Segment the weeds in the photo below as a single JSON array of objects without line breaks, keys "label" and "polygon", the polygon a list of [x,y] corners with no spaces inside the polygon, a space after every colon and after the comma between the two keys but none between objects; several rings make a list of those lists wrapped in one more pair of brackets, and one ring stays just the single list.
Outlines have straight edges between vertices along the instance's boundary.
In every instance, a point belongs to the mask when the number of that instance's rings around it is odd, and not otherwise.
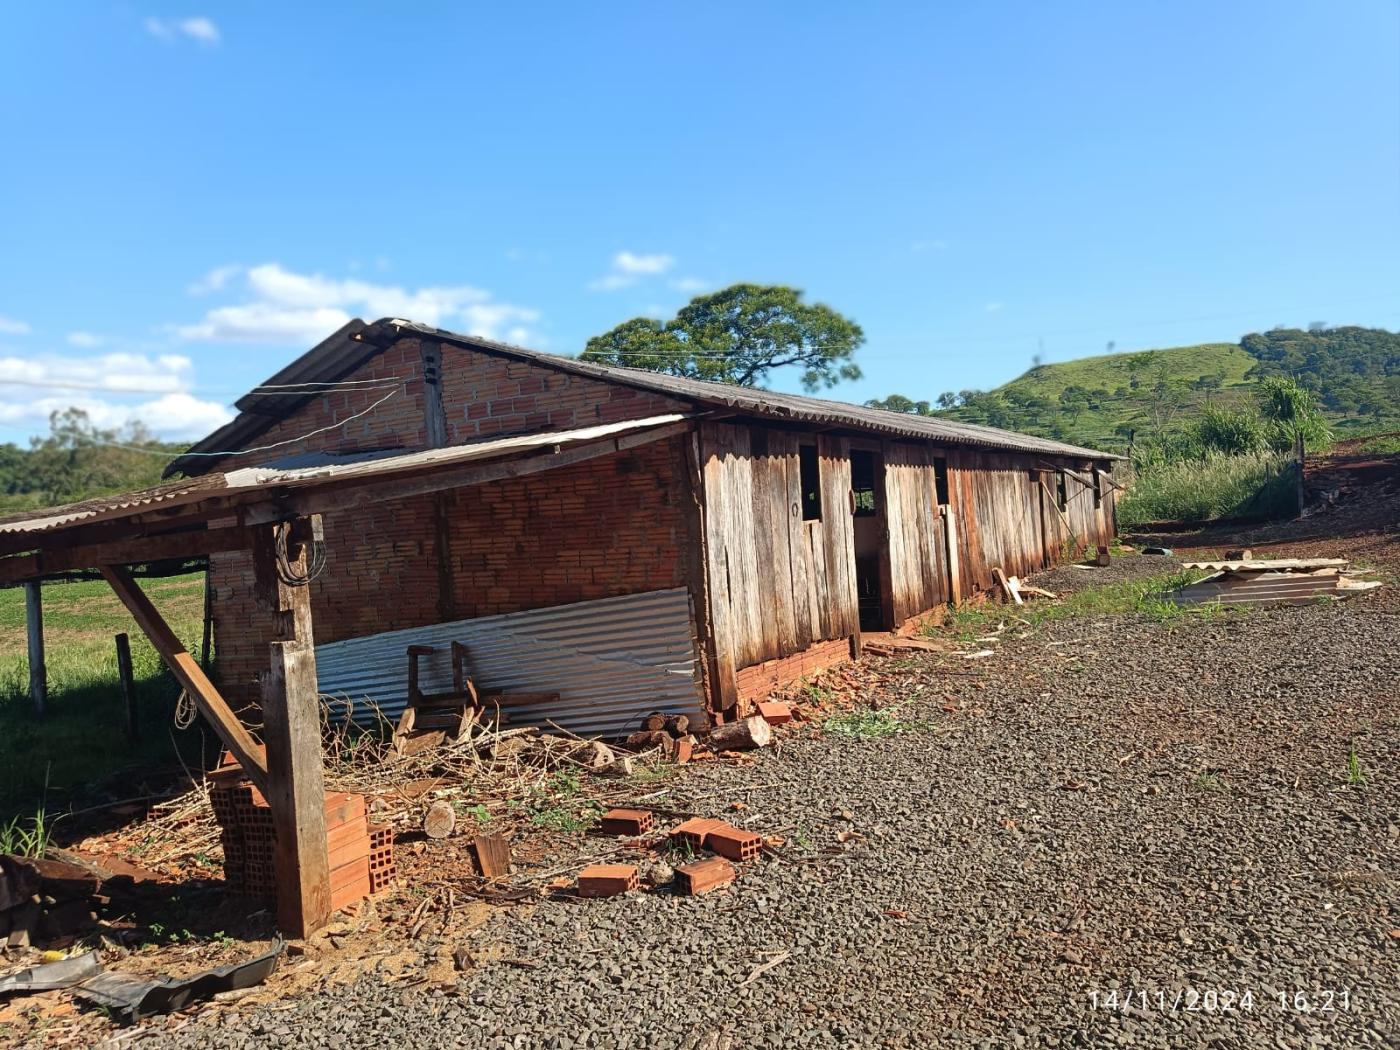
[{"label": "weeds", "polygon": [[1203,458],[1148,464],[1140,467],[1118,506],[1119,523],[1126,526],[1158,521],[1205,521],[1223,518],[1263,520],[1290,513],[1295,499],[1290,455],[1271,452],[1255,452],[1239,455],[1212,454]]},{"label": "weeds", "polygon": [[1354,744],[1349,751],[1347,762],[1347,781],[1350,786],[1357,787],[1363,787],[1368,784],[1369,779],[1362,765]]},{"label": "weeds", "polygon": [[51,836],[51,828],[43,809],[39,809],[31,818],[16,816],[4,825],[0,825],[0,853],[17,856],[39,858],[45,855],[50,844]]},{"label": "weeds", "polygon": [[586,831],[598,821],[602,812],[596,804],[588,803],[577,812],[563,806],[550,806],[538,809],[530,816],[530,822],[534,826],[561,833],[578,833]]},{"label": "weeds", "polygon": [[1210,792],[1216,792],[1223,791],[1225,786],[1224,783],[1218,775],[1210,773],[1202,773],[1196,777],[1192,785],[1198,790]]},{"label": "weeds", "polygon": [[899,734],[916,727],[912,724],[901,720],[892,709],[866,709],[837,715],[827,719],[823,727],[825,732],[862,739],[882,738]]}]

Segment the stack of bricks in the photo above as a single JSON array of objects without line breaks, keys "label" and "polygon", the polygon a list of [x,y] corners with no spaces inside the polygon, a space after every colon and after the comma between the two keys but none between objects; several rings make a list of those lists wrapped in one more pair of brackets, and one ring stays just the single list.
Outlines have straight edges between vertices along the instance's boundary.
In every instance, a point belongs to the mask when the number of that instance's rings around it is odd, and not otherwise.
[{"label": "stack of bricks", "polygon": [[[270,808],[262,794],[233,767],[211,775],[210,800],[221,829],[226,881],[233,892],[254,897],[276,897],[278,882],[275,861],[276,836]],[[337,910],[388,887],[395,875],[391,829],[368,824],[364,795],[335,792],[325,796],[325,810],[332,910]]]}]

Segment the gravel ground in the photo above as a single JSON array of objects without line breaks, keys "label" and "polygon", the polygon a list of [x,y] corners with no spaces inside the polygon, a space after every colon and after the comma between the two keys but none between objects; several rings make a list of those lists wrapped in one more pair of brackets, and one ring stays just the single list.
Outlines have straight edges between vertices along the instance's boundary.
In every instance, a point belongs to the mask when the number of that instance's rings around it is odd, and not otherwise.
[{"label": "gravel ground", "polygon": [[[906,732],[868,740],[798,729],[748,767],[690,767],[676,783],[676,803],[788,839],[780,853],[748,867],[737,887],[686,900],[664,893],[502,910],[460,942],[490,958],[452,982],[409,989],[371,977],[344,989],[230,1014],[141,1042],[146,1047],[378,1046],[589,1047],[967,1046],[1300,1047],[1395,1046],[1400,1039],[1400,723],[1394,699],[1394,655],[1400,648],[1400,605],[1394,588],[1346,603],[1163,623],[1126,619],[1061,621],[1005,643],[997,660],[952,661],[935,652],[868,662],[847,675],[878,705],[898,704]],[[1348,784],[1348,752],[1354,747],[1367,784]],[[782,960],[746,983],[762,962]]]}]

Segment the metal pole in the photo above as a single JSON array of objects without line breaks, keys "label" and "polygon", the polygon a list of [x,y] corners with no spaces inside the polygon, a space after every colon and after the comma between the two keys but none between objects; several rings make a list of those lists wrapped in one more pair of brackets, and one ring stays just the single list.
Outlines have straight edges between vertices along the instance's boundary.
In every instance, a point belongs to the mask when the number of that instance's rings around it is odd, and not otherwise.
[{"label": "metal pole", "polygon": [[44,646],[41,584],[40,580],[32,580],[25,583],[26,597],[26,615],[30,685],[30,693],[36,715],[42,717],[45,712],[47,697],[47,677]]}]

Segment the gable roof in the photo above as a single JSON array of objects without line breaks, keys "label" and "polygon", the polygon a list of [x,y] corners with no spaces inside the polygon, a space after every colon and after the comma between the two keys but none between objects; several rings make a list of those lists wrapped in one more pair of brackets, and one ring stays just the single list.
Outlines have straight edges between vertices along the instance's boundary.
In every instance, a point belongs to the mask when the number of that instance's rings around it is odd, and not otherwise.
[{"label": "gable roof", "polygon": [[570,358],[443,330],[403,319],[386,318],[369,324],[357,319],[349,323],[235,403],[240,415],[208,436],[166,467],[165,477],[181,471],[195,473],[201,458],[219,450],[237,450],[323,391],[313,385],[338,381],[401,337],[429,337],[437,341],[604,382],[619,384],[710,407],[764,418],[823,425],[926,440],[946,445],[1102,460],[1123,458],[1115,454],[982,425],[870,408],[837,401],[749,388]]}]

